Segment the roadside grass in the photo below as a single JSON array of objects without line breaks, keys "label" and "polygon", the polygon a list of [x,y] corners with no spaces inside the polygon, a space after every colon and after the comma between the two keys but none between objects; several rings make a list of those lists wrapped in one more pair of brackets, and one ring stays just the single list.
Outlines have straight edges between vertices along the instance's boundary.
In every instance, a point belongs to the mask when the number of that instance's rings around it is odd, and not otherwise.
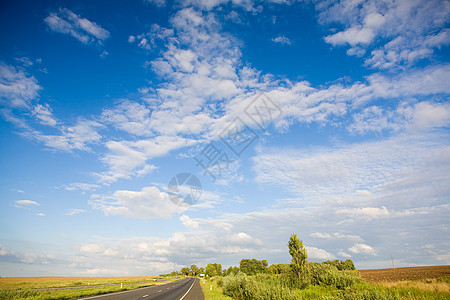
[{"label": "roadside grass", "polygon": [[[326,268],[318,268],[314,271],[311,267],[309,284],[299,288],[292,284],[282,276],[265,274],[247,275],[241,273],[216,278],[213,287],[234,299],[248,300],[253,299],[326,299],[364,300],[368,299],[393,300],[401,299],[450,300],[450,287],[449,278],[434,279],[404,282],[374,283],[366,282],[360,278],[357,272],[346,272],[342,271],[332,272]],[[204,289],[206,294],[212,281],[207,281]],[[217,294],[212,294],[208,299],[223,299],[218,297]],[[220,287],[216,288],[215,283]]]},{"label": "roadside grass", "polygon": [[234,299],[223,294],[221,289],[218,287],[217,283],[213,280],[202,278],[204,279],[200,279],[200,283],[204,294],[205,296],[205,300],[229,300]]},{"label": "roadside grass", "polygon": [[98,287],[90,288],[72,289],[44,291],[38,291],[31,289],[12,289],[0,290],[0,300],[8,300],[25,299],[27,300],[68,299],[91,296],[129,290],[138,288],[152,286],[156,283],[148,283],[146,284],[136,284],[124,286],[121,289],[120,286],[114,286]]}]

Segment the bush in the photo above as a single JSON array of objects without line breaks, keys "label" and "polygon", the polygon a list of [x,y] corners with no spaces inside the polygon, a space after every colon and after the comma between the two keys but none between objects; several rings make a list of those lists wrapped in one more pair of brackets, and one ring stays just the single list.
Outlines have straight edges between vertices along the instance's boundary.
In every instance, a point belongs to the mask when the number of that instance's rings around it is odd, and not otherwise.
[{"label": "bush", "polygon": [[248,299],[284,299],[288,300],[296,298],[295,294],[291,291],[289,287],[285,286],[279,278],[264,274],[260,274],[252,276],[248,276],[239,272],[237,275],[230,275],[223,278],[222,285],[224,294],[237,299],[247,300]]},{"label": "bush", "polygon": [[334,286],[340,289],[352,286],[356,283],[362,282],[362,279],[357,271],[340,271],[335,267],[331,265],[327,264],[313,263],[309,263],[309,274],[308,272],[309,283],[313,285],[323,285]]},{"label": "bush", "polygon": [[339,270],[356,270],[354,264],[352,260],[348,259],[344,261],[339,260],[335,260],[331,261],[329,260],[322,263],[327,264],[334,266]]},{"label": "bush", "polygon": [[372,285],[365,285],[360,287],[357,289],[347,289],[341,292],[339,296],[343,299],[348,300],[395,300],[399,299],[398,295],[393,291]]}]

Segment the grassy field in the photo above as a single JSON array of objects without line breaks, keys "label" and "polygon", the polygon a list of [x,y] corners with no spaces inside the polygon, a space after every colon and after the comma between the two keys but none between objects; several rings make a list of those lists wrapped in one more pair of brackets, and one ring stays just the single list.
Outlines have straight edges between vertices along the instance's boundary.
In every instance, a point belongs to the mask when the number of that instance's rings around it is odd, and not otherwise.
[{"label": "grassy field", "polygon": [[154,276],[141,276],[139,277],[8,277],[0,278],[0,289],[5,289],[28,288],[34,289],[53,288],[76,287],[83,286],[112,284],[129,283],[139,283],[152,282]]},{"label": "grassy field", "polygon": [[234,295],[235,299],[336,299],[406,299],[426,299],[433,300],[437,299],[450,300],[450,285],[449,266],[441,267],[406,268],[378,270],[366,270],[360,271],[361,277],[355,272],[356,282],[349,282],[344,285],[339,285],[337,280],[329,283],[310,284],[301,289],[290,287],[278,276],[263,274],[250,276],[242,275],[228,277],[217,277],[210,280],[202,278],[201,283],[206,300],[234,299],[224,294]]},{"label": "grassy field", "polygon": [[217,286],[217,284],[214,280],[204,279],[200,279],[200,283],[206,300],[231,300],[232,298],[227,296],[223,294],[221,289]]},{"label": "grassy field", "polygon": [[153,282],[153,277],[145,277],[12,277],[0,278],[0,299],[25,299],[29,300],[54,299],[70,299],[103,294],[151,286],[158,284],[162,284],[176,280],[175,278],[164,279],[158,278],[158,282]]}]

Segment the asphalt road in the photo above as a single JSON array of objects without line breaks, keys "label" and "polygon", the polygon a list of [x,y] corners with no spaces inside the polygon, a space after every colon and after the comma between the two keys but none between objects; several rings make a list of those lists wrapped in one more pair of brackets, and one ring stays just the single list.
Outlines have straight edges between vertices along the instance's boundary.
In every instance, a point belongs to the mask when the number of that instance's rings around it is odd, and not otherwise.
[{"label": "asphalt road", "polygon": [[175,282],[148,287],[136,289],[128,291],[119,292],[84,298],[80,298],[84,300],[88,299],[109,300],[148,300],[152,299],[161,300],[205,300],[198,278],[186,278]]}]

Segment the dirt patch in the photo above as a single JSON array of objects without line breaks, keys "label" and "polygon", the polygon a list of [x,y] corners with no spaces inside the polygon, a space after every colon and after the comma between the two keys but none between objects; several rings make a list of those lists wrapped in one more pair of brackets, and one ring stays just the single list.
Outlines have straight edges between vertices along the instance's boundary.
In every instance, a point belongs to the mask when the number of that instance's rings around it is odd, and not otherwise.
[{"label": "dirt patch", "polygon": [[425,267],[417,267],[397,268],[383,269],[363,270],[359,270],[362,278],[369,282],[388,282],[401,281],[412,280],[410,281],[428,279],[441,278],[446,276],[450,276],[450,266],[427,266]]}]

